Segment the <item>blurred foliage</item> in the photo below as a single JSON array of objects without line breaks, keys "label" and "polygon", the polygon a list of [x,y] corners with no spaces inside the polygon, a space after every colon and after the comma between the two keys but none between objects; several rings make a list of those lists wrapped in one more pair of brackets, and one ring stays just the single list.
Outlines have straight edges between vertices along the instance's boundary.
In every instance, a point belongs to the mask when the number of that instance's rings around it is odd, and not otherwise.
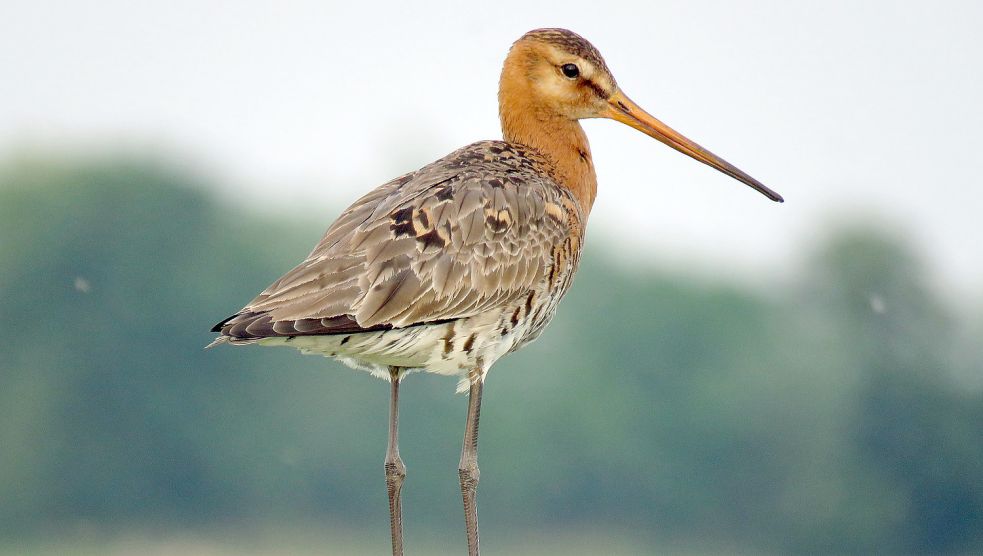
[{"label": "blurred foliage", "polygon": [[[925,271],[904,243],[874,231],[857,229],[837,232],[811,257],[793,286],[764,295],[731,285],[620,267],[602,257],[602,246],[589,242],[582,270],[551,328],[538,343],[500,362],[490,376],[483,406],[480,497],[485,545],[494,549],[495,535],[517,530],[572,530],[587,524],[648,542],[658,539],[785,552],[983,552],[983,352],[924,284]],[[383,474],[388,389],[381,382],[328,360],[263,347],[202,349],[212,338],[208,330],[301,258],[320,236],[324,226],[276,222],[217,202],[207,183],[162,164],[138,160],[78,163],[38,160],[7,165],[0,182],[0,538],[19,539],[81,527],[189,529],[235,523],[331,522],[377,532],[380,548],[388,545]],[[466,401],[451,379],[414,374],[401,391],[401,449],[409,469],[404,498],[409,545],[439,533],[461,535],[456,469]]]}]

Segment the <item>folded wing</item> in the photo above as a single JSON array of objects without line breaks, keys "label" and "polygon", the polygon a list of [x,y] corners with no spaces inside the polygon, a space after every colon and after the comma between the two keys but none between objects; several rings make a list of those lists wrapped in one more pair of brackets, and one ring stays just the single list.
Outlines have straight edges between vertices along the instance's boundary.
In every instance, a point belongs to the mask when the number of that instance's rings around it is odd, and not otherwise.
[{"label": "folded wing", "polygon": [[529,155],[499,141],[472,144],[422,169],[378,187],[345,211],[305,260],[270,286],[238,313],[213,329],[233,339],[254,339],[262,337],[345,333],[403,327],[460,319],[519,302],[530,290],[542,288],[549,279],[557,250],[570,237],[579,218],[569,212],[579,209],[568,193],[529,163]]}]

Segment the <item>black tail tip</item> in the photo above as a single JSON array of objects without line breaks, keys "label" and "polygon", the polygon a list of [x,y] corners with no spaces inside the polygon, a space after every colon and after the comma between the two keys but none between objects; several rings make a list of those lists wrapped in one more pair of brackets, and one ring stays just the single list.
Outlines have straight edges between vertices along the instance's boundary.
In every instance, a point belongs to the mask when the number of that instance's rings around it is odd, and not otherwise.
[{"label": "black tail tip", "polygon": [[209,331],[214,332],[221,333],[224,325],[239,315],[238,313],[228,317],[222,321],[214,325]]}]

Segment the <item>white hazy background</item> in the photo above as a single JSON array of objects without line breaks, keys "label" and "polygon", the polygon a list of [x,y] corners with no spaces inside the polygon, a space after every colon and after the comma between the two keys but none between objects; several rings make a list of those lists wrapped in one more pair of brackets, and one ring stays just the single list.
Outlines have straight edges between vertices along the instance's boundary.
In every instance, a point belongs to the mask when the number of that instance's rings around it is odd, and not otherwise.
[{"label": "white hazy background", "polygon": [[171,159],[222,178],[225,197],[287,217],[322,218],[326,227],[342,208],[368,189],[478,139],[499,137],[496,91],[501,64],[510,44],[530,28],[561,25],[582,34],[600,49],[624,91],[653,114],[782,193],[788,201],[780,207],[742,185],[610,120],[586,122],[601,183],[588,247],[615,244],[653,265],[728,274],[767,285],[778,283],[833,222],[872,218],[913,241],[932,265],[937,287],[952,298],[980,298],[983,273],[983,139],[983,2],[781,1],[715,2],[372,2],[285,1],[57,2],[4,0],[0,5],[0,160],[47,152],[165,151]]}]

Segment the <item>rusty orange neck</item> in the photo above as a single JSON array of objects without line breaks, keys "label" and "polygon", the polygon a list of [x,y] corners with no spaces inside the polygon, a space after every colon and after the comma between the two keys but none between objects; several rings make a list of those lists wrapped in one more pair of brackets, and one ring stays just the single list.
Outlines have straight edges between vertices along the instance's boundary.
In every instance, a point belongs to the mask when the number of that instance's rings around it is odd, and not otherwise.
[{"label": "rusty orange neck", "polygon": [[517,143],[534,148],[550,159],[556,168],[548,169],[557,184],[570,190],[578,201],[585,217],[589,214],[596,196],[597,181],[588,140],[579,122],[563,116],[536,102],[530,79],[519,73],[525,64],[507,62],[502,75],[499,94],[500,117],[504,139],[509,142]]}]

